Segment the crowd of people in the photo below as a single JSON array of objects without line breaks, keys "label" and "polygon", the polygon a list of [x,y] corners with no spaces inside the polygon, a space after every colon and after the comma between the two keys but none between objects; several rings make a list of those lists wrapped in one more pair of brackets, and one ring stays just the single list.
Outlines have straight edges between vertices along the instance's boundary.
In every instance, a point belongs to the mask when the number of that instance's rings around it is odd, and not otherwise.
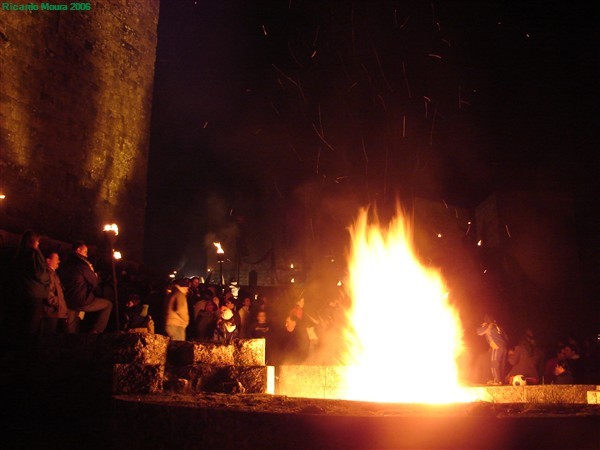
[{"label": "crowd of people", "polygon": [[477,330],[477,334],[485,337],[489,347],[489,365],[492,378],[486,383],[490,385],[561,384],[596,384],[599,380],[599,347],[598,336],[595,343],[589,340],[582,341],[582,346],[572,335],[557,342],[554,354],[545,354],[538,344],[531,329],[526,329],[516,342],[512,343],[507,333],[492,316],[486,315],[482,324]]},{"label": "crowd of people", "polygon": [[[74,243],[66,256],[54,248],[43,252],[40,248],[41,234],[29,230],[22,235],[18,247],[3,265],[2,287],[3,297],[1,313],[2,329],[8,337],[24,343],[37,343],[48,335],[60,333],[102,333],[106,331],[133,331],[165,334],[175,341],[181,340],[229,343],[236,339],[265,338],[267,364],[335,364],[341,361],[335,358],[344,352],[343,337],[346,317],[343,298],[322,301],[322,306],[306,312],[304,296],[285,295],[275,300],[254,290],[242,289],[234,282],[228,285],[210,283],[197,277],[175,279],[168,282],[146,279],[142,282],[134,282],[124,270],[119,279],[119,305],[115,301],[114,284],[105,282],[108,275],[96,269],[88,257],[88,246],[80,241]],[[527,329],[516,341],[512,341],[493,317],[487,315],[476,333],[486,338],[489,348],[488,370],[491,376],[487,384],[496,385],[519,383],[538,384],[600,383],[600,370],[598,366],[600,342],[596,339],[578,341],[572,337],[560,341],[550,355],[538,344],[531,329]]]},{"label": "crowd of people", "polygon": [[134,331],[166,334],[173,340],[191,340],[227,343],[239,338],[264,338],[267,342],[267,358],[270,363],[305,361],[310,348],[309,318],[303,314],[304,299],[290,306],[288,313],[273,306],[267,297],[231,286],[201,282],[199,277],[176,279],[166,283],[148,281],[144,287],[130,281],[126,272],[120,273],[119,286],[120,308],[115,308],[115,295],[104,278],[111,276],[109,271],[105,274],[98,272],[88,257],[88,246],[80,241],[74,243],[66,256],[53,248],[44,252],[40,249],[41,234],[28,230],[22,235],[19,245],[3,264],[1,318],[7,335],[25,344],[38,343],[49,335],[61,333],[102,333],[106,331]]}]

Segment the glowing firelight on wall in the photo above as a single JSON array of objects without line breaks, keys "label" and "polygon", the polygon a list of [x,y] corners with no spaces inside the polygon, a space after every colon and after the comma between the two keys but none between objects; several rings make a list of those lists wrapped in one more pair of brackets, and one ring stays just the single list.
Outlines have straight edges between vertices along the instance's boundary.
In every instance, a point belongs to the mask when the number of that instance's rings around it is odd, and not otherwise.
[{"label": "glowing firelight on wall", "polygon": [[122,259],[122,255],[120,251],[113,251],[113,256],[115,260],[120,260]]},{"label": "glowing firelight on wall", "polygon": [[482,244],[482,240],[480,240],[477,242],[477,246],[480,246],[481,248]]},{"label": "glowing firelight on wall", "polygon": [[213,242],[213,244],[217,249],[217,254],[224,254],[224,250],[223,249],[220,242]]},{"label": "glowing firelight on wall", "polygon": [[294,269],[294,265],[292,262],[290,265],[290,269]]},{"label": "glowing firelight on wall", "polygon": [[4,200],[6,197],[6,195],[4,194],[0,194],[0,200]]},{"label": "glowing firelight on wall", "polygon": [[295,283],[295,278],[293,278],[289,281],[292,283]]},{"label": "glowing firelight on wall", "polygon": [[119,229],[117,225],[117,224],[112,223],[114,224],[106,224],[103,229],[104,232],[114,232],[115,236],[119,234]]}]

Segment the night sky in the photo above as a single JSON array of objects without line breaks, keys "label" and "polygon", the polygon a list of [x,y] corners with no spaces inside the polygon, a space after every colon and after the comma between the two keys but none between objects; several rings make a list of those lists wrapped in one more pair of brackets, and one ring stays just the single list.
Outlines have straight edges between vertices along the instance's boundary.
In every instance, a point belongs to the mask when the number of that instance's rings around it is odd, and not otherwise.
[{"label": "night sky", "polygon": [[225,1],[182,1],[161,3],[152,121],[146,236],[146,263],[164,270],[201,267],[204,243],[241,220],[256,231],[257,241],[264,238],[273,222],[273,204],[293,203],[315,191],[341,231],[358,206],[376,202],[381,208],[413,195],[472,208],[501,187],[530,188],[537,182],[569,193],[575,199],[578,240],[585,265],[597,264],[597,202],[594,195],[598,168],[595,141],[598,83],[597,12],[591,1],[574,6],[566,1],[507,2],[503,1],[331,1],[327,0]]}]

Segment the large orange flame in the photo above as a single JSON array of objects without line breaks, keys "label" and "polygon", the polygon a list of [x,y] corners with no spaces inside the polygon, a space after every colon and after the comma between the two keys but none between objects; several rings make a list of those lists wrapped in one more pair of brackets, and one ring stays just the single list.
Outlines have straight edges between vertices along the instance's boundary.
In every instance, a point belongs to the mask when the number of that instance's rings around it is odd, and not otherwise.
[{"label": "large orange flame", "polygon": [[449,302],[448,291],[438,271],[423,266],[415,256],[410,223],[398,209],[397,215],[387,227],[382,227],[376,219],[370,224],[368,212],[363,209],[351,229],[352,245],[349,261],[349,280],[352,302],[349,321],[353,329],[348,333],[349,347],[345,360],[346,370],[342,396],[347,399],[389,402],[447,403],[474,400],[473,392],[460,386],[456,359],[463,350],[461,321],[457,312]]}]

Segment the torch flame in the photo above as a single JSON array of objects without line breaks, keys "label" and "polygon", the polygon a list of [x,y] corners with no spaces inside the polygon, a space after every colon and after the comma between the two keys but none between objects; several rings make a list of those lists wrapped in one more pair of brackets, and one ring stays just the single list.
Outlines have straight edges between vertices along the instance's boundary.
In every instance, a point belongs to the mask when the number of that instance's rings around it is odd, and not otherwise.
[{"label": "torch flame", "polygon": [[113,223],[114,224],[106,224],[103,229],[104,232],[114,232],[115,236],[119,234],[119,230],[118,225]]},{"label": "torch flame", "polygon": [[217,254],[224,254],[224,250],[223,249],[220,242],[213,242],[213,244],[217,249]]},{"label": "torch flame", "polygon": [[345,363],[344,399],[392,402],[446,403],[475,400],[472,393],[459,385],[456,359],[463,350],[462,328],[458,312],[449,304],[447,288],[437,270],[424,267],[415,256],[410,223],[398,210],[397,215],[385,229],[377,221],[369,223],[368,212],[363,209],[351,229],[352,247],[349,262],[349,285],[352,298],[352,306],[349,313],[352,330],[347,333],[348,350]]}]

